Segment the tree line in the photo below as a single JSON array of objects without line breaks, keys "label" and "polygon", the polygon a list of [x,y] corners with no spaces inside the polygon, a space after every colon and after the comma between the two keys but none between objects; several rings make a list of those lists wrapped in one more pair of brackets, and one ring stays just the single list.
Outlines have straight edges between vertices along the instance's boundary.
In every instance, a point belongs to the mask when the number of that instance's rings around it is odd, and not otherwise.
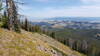
[{"label": "tree line", "polygon": [[[99,49],[95,47],[95,45],[85,40],[79,40],[70,38],[66,38],[60,37],[61,38],[56,37],[56,32],[54,32],[53,36],[50,37],[52,37],[65,45],[69,46],[70,48],[84,54],[88,56],[100,56],[100,50],[97,50]],[[74,37],[74,36],[73,35],[73,37]]]}]

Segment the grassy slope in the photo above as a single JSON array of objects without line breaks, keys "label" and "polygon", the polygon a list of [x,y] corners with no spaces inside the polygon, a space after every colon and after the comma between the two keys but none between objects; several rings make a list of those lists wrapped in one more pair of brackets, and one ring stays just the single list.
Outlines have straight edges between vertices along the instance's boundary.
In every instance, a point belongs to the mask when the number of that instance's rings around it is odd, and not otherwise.
[{"label": "grassy slope", "polygon": [[19,34],[14,32],[9,31],[4,29],[0,29],[0,56],[59,56],[57,52],[58,51],[62,52],[63,53],[68,56],[73,56],[71,55],[78,56],[84,56],[84,55],[72,50],[68,47],[66,47],[66,46],[51,38],[47,36],[42,34],[43,35],[41,35],[37,33],[32,33],[24,31],[21,31],[23,32]]}]

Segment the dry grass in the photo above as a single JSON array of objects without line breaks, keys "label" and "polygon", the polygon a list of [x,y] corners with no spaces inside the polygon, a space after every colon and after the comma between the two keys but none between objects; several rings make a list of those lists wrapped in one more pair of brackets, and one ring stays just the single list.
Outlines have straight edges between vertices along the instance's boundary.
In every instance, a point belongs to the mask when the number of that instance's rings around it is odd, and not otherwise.
[{"label": "dry grass", "polygon": [[[41,35],[37,33],[33,33],[35,34],[28,32],[22,30],[22,33],[18,34],[20,33],[17,33],[3,29],[0,29],[0,56],[59,56],[57,53],[57,51],[58,50],[67,55],[70,56],[84,56],[84,55],[72,50],[68,47],[66,47],[66,46],[51,38],[47,36],[42,34],[43,35]],[[56,50],[54,48],[58,49]]]},{"label": "dry grass", "polygon": [[0,56],[52,56],[48,53],[44,52],[37,49],[37,46],[40,45],[36,43],[35,40],[31,40],[33,39],[29,37],[24,35],[25,34],[17,34],[17,33],[2,29],[0,29]]}]

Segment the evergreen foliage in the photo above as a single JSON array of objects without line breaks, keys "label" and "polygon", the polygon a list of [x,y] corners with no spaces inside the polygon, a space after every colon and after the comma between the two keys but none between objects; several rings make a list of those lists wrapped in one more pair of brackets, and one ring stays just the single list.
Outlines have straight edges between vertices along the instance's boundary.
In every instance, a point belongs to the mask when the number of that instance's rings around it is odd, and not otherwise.
[{"label": "evergreen foliage", "polygon": [[3,11],[2,2],[2,1],[0,0],[0,13],[1,11],[2,9]]},{"label": "evergreen foliage", "polygon": [[55,32],[53,32],[49,35],[53,38],[55,38]]},{"label": "evergreen foliage", "polygon": [[29,23],[26,17],[25,22],[25,26],[24,27],[26,31],[29,31],[29,27],[28,29],[29,26]]},{"label": "evergreen foliage", "polygon": [[3,14],[2,19],[3,25],[2,26],[3,28],[7,28],[8,24],[7,26],[8,19],[6,11],[4,11],[4,16]]}]

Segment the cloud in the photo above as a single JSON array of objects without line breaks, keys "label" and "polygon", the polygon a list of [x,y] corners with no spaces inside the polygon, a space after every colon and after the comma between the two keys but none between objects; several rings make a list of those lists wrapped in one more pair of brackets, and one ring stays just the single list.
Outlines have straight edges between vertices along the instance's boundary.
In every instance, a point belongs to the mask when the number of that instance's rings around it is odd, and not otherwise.
[{"label": "cloud", "polygon": [[[86,4],[95,3],[97,4],[91,5],[87,5],[73,6],[63,6],[59,8],[55,8],[53,5],[49,7],[45,7],[41,9],[40,8],[36,8],[28,6],[23,6],[23,7],[21,5],[21,9],[22,7],[23,9],[25,11],[21,11],[20,13],[28,16],[32,18],[32,17],[41,18],[55,17],[60,17],[67,16],[80,17],[100,17],[100,5],[98,4],[97,3],[100,2],[99,0],[80,0],[84,3],[88,3]],[[55,0],[51,0],[37,0],[35,1],[45,2],[54,1]],[[62,1],[60,0],[56,0],[55,1]],[[66,0],[63,0],[64,1]]]},{"label": "cloud", "polygon": [[81,0],[84,2],[100,2],[100,0]]},{"label": "cloud", "polygon": [[[67,2],[67,1],[70,1],[70,0],[33,0],[33,1],[37,1],[37,2]],[[71,0],[72,1],[72,0]],[[74,1],[74,0],[73,0]]]},{"label": "cloud", "polygon": [[[69,1],[73,1],[75,0],[34,0],[32,1],[44,2],[60,2],[64,1],[65,2]],[[100,0],[76,0],[76,1],[80,1],[86,3],[99,3],[100,1]]]},{"label": "cloud", "polygon": [[100,3],[100,0],[80,0],[84,3],[88,3],[86,4],[91,3]]},{"label": "cloud", "polygon": [[35,0],[33,1],[44,2],[48,2],[50,0]]},{"label": "cloud", "polygon": [[[41,11],[36,11],[36,12],[32,11],[31,12],[27,12],[27,14],[25,14],[32,17],[45,18],[45,17],[63,17],[63,16],[74,16],[74,17],[100,17],[100,6],[80,6],[80,7],[67,7],[67,8],[63,8],[63,9],[56,9],[56,8],[46,8],[44,10],[41,10]],[[34,13],[33,13],[34,12]]]}]

